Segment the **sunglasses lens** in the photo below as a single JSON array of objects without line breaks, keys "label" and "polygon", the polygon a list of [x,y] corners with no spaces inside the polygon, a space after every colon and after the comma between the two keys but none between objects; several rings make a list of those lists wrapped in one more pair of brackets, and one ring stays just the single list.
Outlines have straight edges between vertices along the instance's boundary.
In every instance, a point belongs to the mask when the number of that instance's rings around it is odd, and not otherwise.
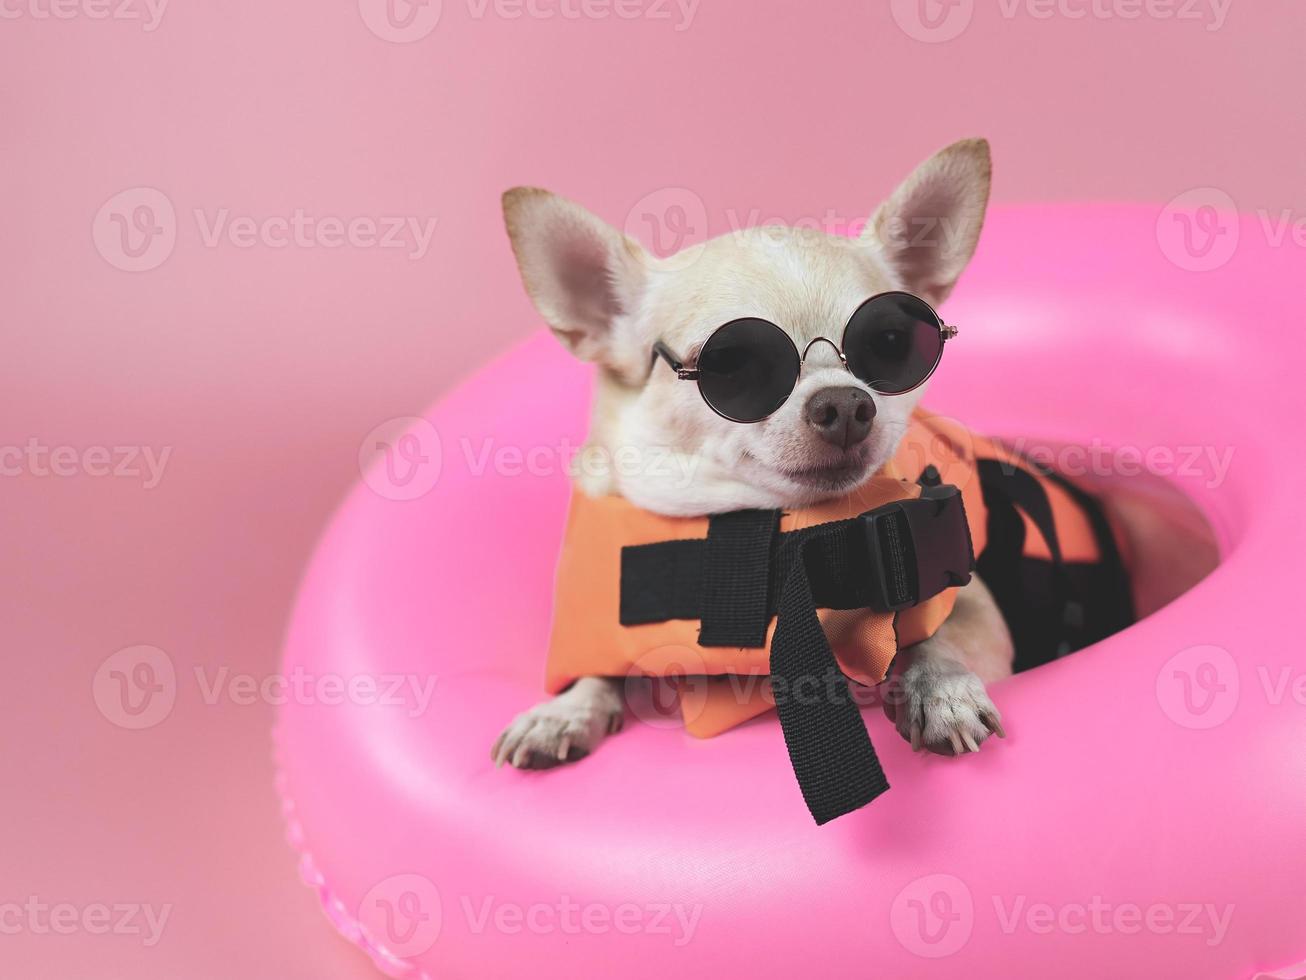
[{"label": "sunglasses lens", "polygon": [[891,394],[902,393],[918,386],[932,373],[941,356],[943,343],[940,321],[930,306],[918,298],[906,293],[887,293],[868,300],[853,314],[844,336],[844,352],[851,371],[876,391]]},{"label": "sunglasses lens", "polygon": [[747,317],[727,323],[715,331],[704,345],[697,359],[698,383],[704,398],[713,409],[727,418],[742,422],[753,422],[766,418],[780,407],[792,392],[800,371],[800,360],[794,345],[782,329],[766,320]]}]

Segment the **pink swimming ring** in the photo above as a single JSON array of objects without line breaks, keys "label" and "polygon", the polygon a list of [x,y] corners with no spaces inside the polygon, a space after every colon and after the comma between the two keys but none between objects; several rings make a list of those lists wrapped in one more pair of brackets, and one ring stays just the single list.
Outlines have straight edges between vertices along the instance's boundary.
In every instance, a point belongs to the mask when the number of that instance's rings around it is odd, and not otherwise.
[{"label": "pink swimming ring", "polygon": [[[290,837],[333,923],[393,977],[795,976],[799,975],[1149,977],[1302,976],[1306,949],[1306,648],[1296,623],[1306,535],[1302,431],[1299,254],[1269,245],[1252,219],[1227,218],[1223,235],[1241,238],[1219,269],[1190,271],[1207,259],[1176,254],[1183,229],[1143,207],[999,209],[948,313],[974,327],[936,380],[926,403],[983,431],[1086,445],[1171,449],[1142,464],[1165,470],[1206,516],[1218,536],[1223,564],[1193,591],[1120,635],[997,688],[1010,737],[960,761],[910,753],[877,710],[866,717],[895,788],[872,806],[818,829],[794,786],[773,717],[703,742],[664,726],[636,723],[582,764],[541,774],[492,769],[488,749],[504,722],[540,697],[552,573],[568,492],[559,456],[584,435],[588,376],[546,336],[534,337],[444,398],[393,450],[392,472],[372,472],[342,507],[311,562],[288,635],[287,674],[340,679],[335,697],[294,698],[279,718],[278,747]],[[1225,475],[1209,461],[1234,451]],[[1184,465],[1193,448],[1215,453]]]}]

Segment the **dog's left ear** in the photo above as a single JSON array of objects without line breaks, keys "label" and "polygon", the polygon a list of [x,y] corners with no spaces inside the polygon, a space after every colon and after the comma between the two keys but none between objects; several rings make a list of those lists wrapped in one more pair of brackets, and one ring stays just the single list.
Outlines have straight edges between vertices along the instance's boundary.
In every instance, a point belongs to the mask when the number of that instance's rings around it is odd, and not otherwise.
[{"label": "dog's left ear", "polygon": [[991,169],[989,145],[985,139],[965,139],[946,147],[920,165],[877,210],[862,234],[862,241],[877,247],[907,288],[935,305],[946,299],[973,254],[982,226],[990,191]]}]

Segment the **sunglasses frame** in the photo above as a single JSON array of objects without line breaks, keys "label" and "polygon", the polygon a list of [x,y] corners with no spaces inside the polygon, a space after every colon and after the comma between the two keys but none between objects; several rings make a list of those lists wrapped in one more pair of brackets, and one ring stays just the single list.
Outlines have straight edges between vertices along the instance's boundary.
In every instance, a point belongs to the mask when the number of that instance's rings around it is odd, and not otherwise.
[{"label": "sunglasses frame", "polygon": [[[828,343],[834,348],[845,370],[851,372],[843,349],[847,332],[858,312],[871,302],[890,296],[905,296],[920,303],[929,311],[940,334],[939,351],[934,361],[920,380],[909,388],[893,392],[872,391],[888,397],[906,394],[920,387],[932,376],[941,361],[945,343],[959,334],[958,326],[947,324],[932,306],[915,294],[902,290],[891,290],[873,295],[858,305],[845,325],[838,344],[826,337],[812,338],[800,353],[787,331],[772,323],[786,338],[798,359],[800,373],[810,348],[817,343]],[[700,374],[696,366],[688,365],[664,341],[658,340],[652,346],[652,359],[655,364],[660,357],[674,370],[678,379],[698,382]],[[729,416],[712,405],[699,385],[699,392],[705,403],[714,413],[727,420],[741,424],[752,424],[763,421],[776,411],[757,419],[739,419]],[[713,330],[700,348],[702,350],[717,332],[742,320],[765,320],[759,317],[739,317],[722,324]],[[797,376],[793,387],[781,403],[782,407],[797,386]],[[858,378],[868,385],[873,384]]]}]

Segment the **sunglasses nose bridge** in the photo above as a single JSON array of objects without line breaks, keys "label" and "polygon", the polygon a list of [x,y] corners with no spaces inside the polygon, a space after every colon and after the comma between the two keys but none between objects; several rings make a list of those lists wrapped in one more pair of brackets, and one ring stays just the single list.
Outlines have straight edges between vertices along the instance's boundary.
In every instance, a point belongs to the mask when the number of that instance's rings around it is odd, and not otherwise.
[{"label": "sunglasses nose bridge", "polygon": [[802,351],[800,357],[800,362],[805,365],[807,357],[813,346],[822,343],[829,344],[839,359],[841,365],[846,368],[847,366],[847,360],[841,348],[833,341],[825,337],[818,337],[808,342]]}]

